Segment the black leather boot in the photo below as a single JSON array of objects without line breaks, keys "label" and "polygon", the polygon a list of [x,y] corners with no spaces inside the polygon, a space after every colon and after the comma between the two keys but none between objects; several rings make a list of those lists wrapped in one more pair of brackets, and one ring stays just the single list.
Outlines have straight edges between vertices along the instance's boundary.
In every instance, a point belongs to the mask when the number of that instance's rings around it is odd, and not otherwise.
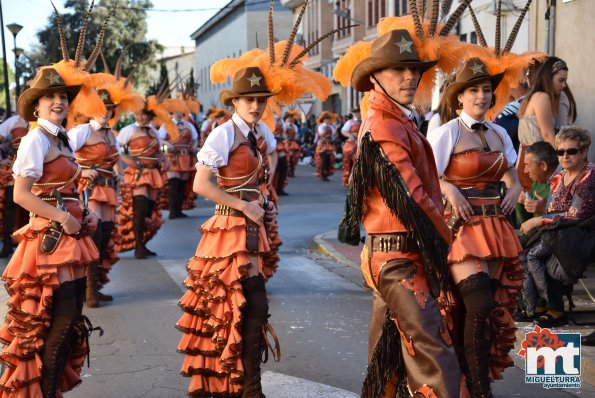
[{"label": "black leather boot", "polygon": [[491,281],[486,273],[481,272],[470,276],[458,283],[457,287],[465,305],[466,312],[464,330],[464,349],[470,381],[470,391],[473,398],[488,398],[492,397],[489,375],[490,347],[491,342],[488,319],[494,306]]},{"label": "black leather boot", "polygon": [[[101,221],[102,235],[102,240],[100,248],[100,255],[103,260],[109,256],[107,252],[112,233],[113,233],[115,223],[112,221]],[[113,296],[101,293],[98,289],[97,296],[100,302],[104,302],[113,301]],[[98,275],[99,277],[100,285],[102,285],[103,278],[102,273],[106,271],[102,267],[100,262]],[[101,289],[101,287],[98,288]]]},{"label": "black leather boot", "polygon": [[[62,283],[54,292],[52,303],[52,317],[45,341],[42,357],[43,368],[40,382],[43,398],[53,398],[57,397],[58,390],[65,366],[72,353],[74,340],[74,325],[79,317],[77,299],[77,287],[82,285],[76,281]],[[80,279],[84,284],[84,278]]]},{"label": "black leather boot", "polygon": [[149,201],[146,196],[138,195],[133,197],[133,231],[135,238],[135,251],[134,256],[138,259],[145,259],[148,255],[147,251],[144,245],[143,236],[145,229],[145,222],[148,212]]},{"label": "black leather boot", "polygon": [[244,369],[244,378],[242,394],[242,398],[265,398],[262,392],[261,379],[261,370],[262,352],[265,348],[263,340],[263,327],[268,317],[268,304],[263,276],[255,276],[242,281],[242,288],[247,304],[242,310],[242,362]]},{"label": "black leather boot", "polygon": [[178,178],[170,178],[168,181],[168,189],[169,211],[169,219],[176,219],[179,217],[177,213],[177,200],[178,182]]},{"label": "black leather boot", "polygon": [[175,207],[177,217],[180,218],[187,218],[188,216],[184,213],[182,212],[184,197],[185,183],[187,182],[181,179],[177,179],[177,186],[175,202],[176,204],[176,209]]}]

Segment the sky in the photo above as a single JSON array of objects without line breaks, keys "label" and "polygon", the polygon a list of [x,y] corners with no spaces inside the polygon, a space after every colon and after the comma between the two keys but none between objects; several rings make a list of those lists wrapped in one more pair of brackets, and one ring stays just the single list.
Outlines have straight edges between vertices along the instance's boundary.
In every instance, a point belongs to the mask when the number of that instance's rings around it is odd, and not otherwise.
[{"label": "sky", "polygon": [[[165,47],[184,46],[195,46],[190,38],[190,34],[196,30],[222,7],[226,5],[231,0],[152,0],[154,11],[147,11],[148,34],[146,38],[158,40]],[[36,32],[46,25],[48,18],[53,11],[50,0],[0,0],[2,4],[3,17],[5,26],[12,23],[16,23],[24,27],[17,35],[17,47],[28,51],[37,40]],[[14,64],[13,41],[13,35],[8,29],[4,27],[5,42],[8,61],[12,68]],[[63,12],[65,0],[53,0],[59,12]]]}]

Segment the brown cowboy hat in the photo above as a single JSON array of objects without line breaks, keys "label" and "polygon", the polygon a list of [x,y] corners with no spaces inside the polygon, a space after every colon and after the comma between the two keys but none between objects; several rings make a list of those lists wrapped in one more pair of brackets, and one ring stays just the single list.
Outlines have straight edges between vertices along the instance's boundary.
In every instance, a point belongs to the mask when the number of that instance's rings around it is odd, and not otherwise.
[{"label": "brown cowboy hat", "polygon": [[396,67],[407,67],[419,69],[421,74],[437,64],[438,60],[426,61],[422,61],[419,57],[413,41],[408,31],[404,29],[397,29],[386,33],[375,40],[372,44],[370,57],[363,60],[356,66],[352,74],[351,80],[351,84],[354,89],[361,92],[371,91],[373,85],[369,78],[372,73],[379,70]]},{"label": "brown cowboy hat", "polygon": [[106,107],[114,107],[118,105],[113,101],[113,100],[108,90],[104,89],[101,89],[97,90],[98,97],[99,96]]},{"label": "brown cowboy hat", "polygon": [[448,85],[445,91],[448,106],[452,109],[460,109],[458,98],[457,99],[459,93],[466,88],[474,85],[481,81],[489,80],[492,86],[492,90],[495,90],[504,76],[505,72],[493,75],[487,74],[487,68],[484,62],[477,57],[473,57],[466,60],[457,72],[455,76],[455,80]]},{"label": "brown cowboy hat", "polygon": [[69,104],[71,103],[81,89],[81,85],[66,85],[61,77],[53,67],[43,67],[29,84],[29,88],[22,92],[18,99],[18,110],[21,117],[28,121],[34,121],[38,118],[34,114],[36,101],[44,95],[61,91],[67,93]]},{"label": "brown cowboy hat", "polygon": [[258,67],[247,67],[237,72],[234,77],[232,89],[230,90],[223,90],[220,94],[220,100],[224,105],[231,106],[233,99],[244,96],[257,97],[269,97],[275,95],[277,95],[268,89],[266,82],[262,73]]}]

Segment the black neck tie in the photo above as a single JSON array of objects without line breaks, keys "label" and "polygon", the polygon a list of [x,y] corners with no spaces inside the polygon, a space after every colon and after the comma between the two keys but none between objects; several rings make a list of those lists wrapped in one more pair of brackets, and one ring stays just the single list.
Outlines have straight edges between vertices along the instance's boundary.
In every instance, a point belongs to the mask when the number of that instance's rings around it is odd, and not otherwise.
[{"label": "black neck tie", "polygon": [[72,150],[69,144],[69,139],[65,131],[64,130],[60,130],[57,135],[57,137],[60,141],[58,144],[58,145],[61,150],[61,144],[63,144],[71,153],[72,151]]},{"label": "black neck tie", "polygon": [[253,151],[254,152],[254,156],[257,157],[257,142],[254,129],[251,129],[248,134],[248,139],[250,147]]}]

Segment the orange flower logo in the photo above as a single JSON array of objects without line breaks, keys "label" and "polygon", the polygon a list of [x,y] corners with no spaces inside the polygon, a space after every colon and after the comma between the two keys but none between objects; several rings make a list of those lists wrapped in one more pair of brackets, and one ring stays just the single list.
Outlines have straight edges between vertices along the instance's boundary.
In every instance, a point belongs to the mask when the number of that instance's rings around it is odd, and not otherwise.
[{"label": "orange flower logo", "polygon": [[[519,356],[526,358],[528,348],[533,347],[537,349],[544,347],[550,347],[554,350],[564,346],[565,342],[559,340],[558,336],[556,334],[552,334],[548,328],[541,329],[539,326],[535,325],[534,330],[526,334],[526,338],[522,343],[522,349],[518,353]],[[544,365],[544,357],[540,356],[537,360],[537,368],[542,368]],[[556,361],[560,358],[558,357]]]}]

